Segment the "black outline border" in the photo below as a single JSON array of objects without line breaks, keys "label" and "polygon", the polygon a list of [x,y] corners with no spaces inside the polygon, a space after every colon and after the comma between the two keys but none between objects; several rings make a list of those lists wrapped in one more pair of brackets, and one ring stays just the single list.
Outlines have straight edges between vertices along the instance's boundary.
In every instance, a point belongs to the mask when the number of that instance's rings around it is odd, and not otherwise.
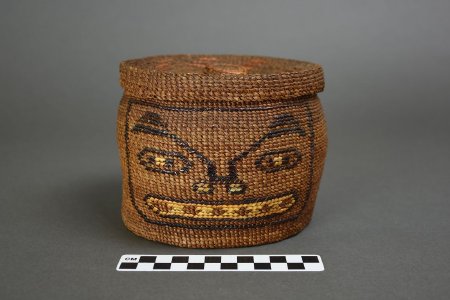
[{"label": "black outline border", "polygon": [[190,225],[164,222],[149,219],[138,207],[134,196],[134,189],[130,174],[130,162],[129,139],[129,115],[133,104],[147,106],[163,110],[175,111],[179,112],[184,111],[218,111],[223,112],[246,111],[263,111],[289,107],[303,103],[302,98],[288,102],[284,105],[257,107],[181,107],[165,106],[152,102],[129,98],[127,100],[127,106],[125,122],[125,146],[128,182],[128,186],[130,195],[131,202],[138,213],[147,223],[166,226],[202,230],[217,230],[240,229],[271,226],[295,220],[301,216],[303,210],[310,201],[312,189],[312,185],[314,170],[314,159],[315,147],[314,143],[315,135],[312,114],[308,101],[313,98],[303,98],[306,103],[307,117],[308,121],[310,149],[310,170],[308,178],[308,187],[304,204],[298,215],[274,222],[270,222],[261,224],[249,224],[237,225],[233,224],[223,225]]}]

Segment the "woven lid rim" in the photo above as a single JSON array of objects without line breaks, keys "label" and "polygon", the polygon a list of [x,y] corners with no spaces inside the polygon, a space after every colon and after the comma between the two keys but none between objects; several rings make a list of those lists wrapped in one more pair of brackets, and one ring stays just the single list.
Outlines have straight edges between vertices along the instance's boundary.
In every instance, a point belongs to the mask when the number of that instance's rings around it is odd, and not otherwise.
[{"label": "woven lid rim", "polygon": [[[177,55],[162,55],[126,60],[120,63],[120,84],[128,95],[144,99],[149,98],[165,100],[228,100],[253,101],[275,99],[284,99],[308,95],[314,95],[324,90],[324,77],[322,67],[318,64],[306,61],[264,56],[234,55],[199,55],[179,54]],[[173,72],[170,68],[170,64],[177,64],[186,69],[186,65],[182,60],[217,60],[211,66],[212,72],[202,73],[194,71]],[[256,67],[247,67],[244,62],[253,60],[260,64]],[[260,66],[270,68],[268,72],[258,72]],[[231,67],[231,74],[226,69],[222,70],[221,62],[225,64],[225,68]],[[166,69],[162,69],[156,64],[164,62]],[[252,73],[233,73],[240,72],[240,68],[245,71],[249,69]],[[228,65],[228,61],[234,62]],[[207,62],[205,68],[209,67]],[[270,71],[272,65],[274,70]]]}]

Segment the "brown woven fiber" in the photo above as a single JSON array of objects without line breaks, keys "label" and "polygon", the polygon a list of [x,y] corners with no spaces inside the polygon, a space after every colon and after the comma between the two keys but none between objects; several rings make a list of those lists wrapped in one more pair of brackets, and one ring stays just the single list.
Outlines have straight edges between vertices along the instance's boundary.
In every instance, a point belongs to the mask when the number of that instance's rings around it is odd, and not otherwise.
[{"label": "brown woven fiber", "polygon": [[318,64],[301,61],[266,57],[222,55],[174,55],[152,57],[125,61],[120,65],[121,81],[124,92],[119,108],[117,133],[122,165],[123,185],[122,217],[125,224],[136,235],[149,239],[183,247],[205,248],[242,247],[275,242],[297,234],[310,222],[325,160],[327,140],[325,120],[317,93],[324,89],[323,70]]}]

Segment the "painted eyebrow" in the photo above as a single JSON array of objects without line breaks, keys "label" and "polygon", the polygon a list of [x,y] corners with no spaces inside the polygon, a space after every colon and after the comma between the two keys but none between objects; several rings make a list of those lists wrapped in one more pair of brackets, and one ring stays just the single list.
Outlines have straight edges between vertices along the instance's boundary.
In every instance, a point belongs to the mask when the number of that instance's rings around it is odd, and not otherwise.
[{"label": "painted eyebrow", "polygon": [[305,131],[301,128],[300,123],[300,121],[295,118],[290,114],[279,114],[281,115],[277,115],[269,126],[269,128],[274,128],[268,133],[277,136],[278,134],[282,134],[286,132],[296,132],[303,136],[305,135]]},{"label": "painted eyebrow", "polygon": [[[189,153],[193,154],[209,167],[207,168],[209,169],[213,168],[214,165],[212,161],[199,151],[189,145],[189,143],[181,138],[177,135],[170,132],[167,128],[167,124],[164,122],[159,114],[152,112],[147,112],[139,118],[138,122],[133,127],[131,131],[135,133],[142,133],[166,137],[170,139],[180,146],[188,151]],[[160,128],[156,128],[156,126]]]},{"label": "painted eyebrow", "polygon": [[296,119],[290,114],[282,114],[276,116],[274,120],[269,126],[270,130],[265,134],[257,141],[252,144],[248,149],[242,152],[231,160],[229,161],[230,165],[234,165],[238,161],[246,157],[250,153],[254,151],[260,147],[265,140],[276,137],[285,135],[291,133],[296,133],[302,136],[306,135],[305,131],[300,127],[300,122]]},{"label": "painted eyebrow", "polygon": [[146,112],[145,114],[140,117],[139,122],[153,125],[164,128],[167,128],[167,124],[164,122],[159,114],[152,112]]}]

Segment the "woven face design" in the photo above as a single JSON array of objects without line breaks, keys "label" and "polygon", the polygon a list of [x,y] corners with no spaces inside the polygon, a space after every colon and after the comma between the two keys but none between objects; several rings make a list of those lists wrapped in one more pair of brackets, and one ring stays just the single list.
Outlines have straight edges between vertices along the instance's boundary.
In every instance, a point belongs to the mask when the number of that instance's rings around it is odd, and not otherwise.
[{"label": "woven face design", "polygon": [[149,223],[181,227],[221,229],[255,227],[284,222],[295,219],[300,215],[311,190],[312,176],[313,141],[314,137],[311,114],[307,102],[299,101],[287,104],[237,107],[198,107],[194,108],[163,106],[147,101],[129,100],[126,118],[126,149],[130,198],[138,214]]}]

